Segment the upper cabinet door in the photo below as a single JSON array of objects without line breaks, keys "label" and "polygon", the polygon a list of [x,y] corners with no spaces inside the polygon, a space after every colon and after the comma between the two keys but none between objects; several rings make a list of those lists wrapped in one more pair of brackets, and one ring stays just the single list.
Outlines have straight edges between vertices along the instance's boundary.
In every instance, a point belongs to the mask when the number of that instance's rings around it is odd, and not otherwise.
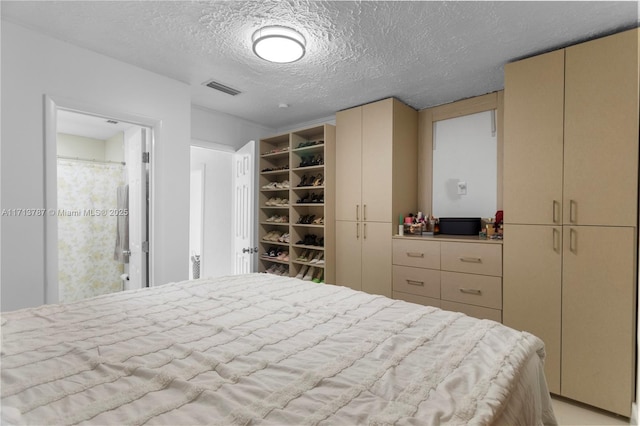
[{"label": "upper cabinet door", "polygon": [[605,225],[636,226],[637,203],[629,201],[636,199],[638,179],[637,169],[638,157],[638,97],[638,29],[611,36],[566,48],[565,129],[564,223],[576,225]]},{"label": "upper cabinet door", "polygon": [[505,65],[504,116],[504,154],[503,193],[504,219],[506,223],[521,224],[541,224],[548,225],[561,224],[562,214],[564,75],[564,51],[560,50]]},{"label": "upper cabinet door", "polygon": [[392,171],[393,157],[393,100],[392,98],[369,104],[363,106],[362,157],[362,220],[366,221],[387,222],[392,222],[392,195],[393,175]]},{"label": "upper cabinet door", "polygon": [[362,106],[350,109],[336,113],[336,170],[335,174],[336,190],[336,199],[335,203],[336,215],[336,220],[347,220],[351,221],[362,220],[361,192],[362,178]]}]

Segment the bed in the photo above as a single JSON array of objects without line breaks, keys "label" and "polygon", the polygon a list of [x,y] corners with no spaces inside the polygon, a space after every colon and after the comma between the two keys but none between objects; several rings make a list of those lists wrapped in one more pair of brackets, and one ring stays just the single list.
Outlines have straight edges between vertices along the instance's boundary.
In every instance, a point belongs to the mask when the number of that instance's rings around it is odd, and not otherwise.
[{"label": "bed", "polygon": [[117,293],[68,304],[46,305],[2,314],[1,399],[3,424],[192,425],[359,425],[520,424],[556,424],[543,374],[544,344],[536,337],[490,321],[475,319],[456,313],[363,293],[343,287],[309,282],[287,277],[258,273],[168,284],[154,288]]}]

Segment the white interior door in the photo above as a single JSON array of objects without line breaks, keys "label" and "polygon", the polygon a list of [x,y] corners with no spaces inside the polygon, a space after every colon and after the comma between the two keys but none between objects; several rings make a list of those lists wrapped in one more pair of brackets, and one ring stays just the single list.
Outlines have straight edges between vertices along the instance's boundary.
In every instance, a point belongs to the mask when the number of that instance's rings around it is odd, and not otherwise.
[{"label": "white interior door", "polygon": [[147,162],[143,162],[143,152],[146,152],[148,129],[136,126],[125,131],[124,135],[125,145],[125,159],[127,171],[127,180],[129,187],[129,268],[128,272],[129,278],[126,289],[135,289],[147,286],[148,255],[147,214]]},{"label": "white interior door", "polygon": [[234,230],[234,274],[239,274],[248,273],[253,271],[253,257],[257,252],[257,248],[254,241],[254,173],[255,151],[255,141],[250,141],[236,152],[234,156],[234,203],[233,214],[234,222],[233,226]]}]

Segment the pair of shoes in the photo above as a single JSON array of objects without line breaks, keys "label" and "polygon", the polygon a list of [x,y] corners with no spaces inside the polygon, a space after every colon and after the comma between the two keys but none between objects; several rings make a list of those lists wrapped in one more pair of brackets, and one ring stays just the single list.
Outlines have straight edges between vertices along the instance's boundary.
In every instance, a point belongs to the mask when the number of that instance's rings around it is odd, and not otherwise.
[{"label": "pair of shoes", "polygon": [[288,216],[273,215],[265,220],[266,222],[279,223],[288,223]]},{"label": "pair of shoes", "polygon": [[324,264],[324,252],[322,251],[318,251],[318,254],[316,255],[310,260],[309,261],[310,264],[318,264],[316,265]]},{"label": "pair of shoes", "polygon": [[315,176],[308,177],[306,176],[308,175],[304,174],[300,182],[297,186],[300,187],[311,186],[311,184],[315,178]]},{"label": "pair of shoes", "polygon": [[290,234],[288,233],[284,233],[284,234],[277,238],[279,242],[289,243],[290,241]]},{"label": "pair of shoes", "polygon": [[320,165],[324,164],[322,155],[320,154],[315,154],[317,155],[309,156],[303,156],[301,157],[301,161],[299,165],[299,167],[307,167]]},{"label": "pair of shoes", "polygon": [[[300,142],[297,147],[298,149],[310,146],[313,146],[319,143],[320,142],[314,141],[306,141],[304,142]],[[323,144],[323,141],[322,142]]]},{"label": "pair of shoes", "polygon": [[266,241],[268,241],[277,242],[279,238],[283,237],[282,236],[282,233],[279,231],[271,231],[264,235],[262,239]]},{"label": "pair of shoes", "polygon": [[299,224],[311,224],[315,217],[315,215],[304,215],[300,217],[297,222]]},{"label": "pair of shoes", "polygon": [[278,206],[287,207],[289,204],[289,200],[287,199],[275,198],[273,197],[271,198],[265,202],[265,206]]},{"label": "pair of shoes", "polygon": [[305,281],[312,281],[318,283],[320,283],[323,279],[324,272],[323,268],[314,267],[312,266],[304,265],[296,276],[296,278],[301,279]]},{"label": "pair of shoes", "polygon": [[270,247],[267,251],[266,250],[262,256],[262,257],[267,259],[276,257],[277,255],[277,249],[274,247]]},{"label": "pair of shoes", "polygon": [[273,264],[270,268],[266,270],[266,273],[278,275],[282,276],[287,275],[288,275],[288,268],[287,266],[282,264],[278,265],[277,264]]},{"label": "pair of shoes", "polygon": [[312,224],[317,225],[323,225],[324,223],[324,219],[325,218],[321,217],[314,220],[313,220]]},{"label": "pair of shoes", "polygon": [[265,190],[274,190],[287,189],[291,186],[288,180],[285,180],[281,182],[271,182],[267,184],[262,186],[261,188]]},{"label": "pair of shoes", "polygon": [[323,283],[324,281],[324,269],[322,268],[316,268],[317,270],[312,279],[313,282],[318,283]]},{"label": "pair of shoes", "polygon": [[278,167],[268,167],[261,170],[261,172],[269,172],[276,171],[287,170],[289,169],[289,165],[287,163],[286,165]]},{"label": "pair of shoes", "polygon": [[322,186],[324,183],[324,178],[322,174],[318,174],[313,181],[311,185],[312,186]]},{"label": "pair of shoes", "polygon": [[268,222],[277,223],[288,223],[289,218],[286,216],[275,215],[265,220]]},{"label": "pair of shoes", "polygon": [[295,259],[298,261],[303,262],[307,262],[311,256],[311,255],[313,251],[311,250],[305,250]]},{"label": "pair of shoes", "polygon": [[288,146],[284,146],[284,147],[275,148],[261,154],[262,155],[264,156],[265,155],[273,154],[281,152],[285,152],[289,150],[289,148]]},{"label": "pair of shoes", "polygon": [[[300,256],[296,260],[300,262],[306,262],[316,264],[321,264],[319,260],[323,259],[324,255],[323,251],[319,250],[315,250],[309,249],[311,250],[304,250]],[[322,260],[322,264],[325,262]]]},{"label": "pair of shoes", "polygon": [[322,246],[324,242],[324,238],[322,237],[319,238],[317,235],[313,234],[308,234],[304,236],[304,238],[296,243],[298,245],[318,246]]},{"label": "pair of shoes", "polygon": [[277,254],[276,259],[278,260],[287,262],[290,260],[288,251],[281,251]]}]

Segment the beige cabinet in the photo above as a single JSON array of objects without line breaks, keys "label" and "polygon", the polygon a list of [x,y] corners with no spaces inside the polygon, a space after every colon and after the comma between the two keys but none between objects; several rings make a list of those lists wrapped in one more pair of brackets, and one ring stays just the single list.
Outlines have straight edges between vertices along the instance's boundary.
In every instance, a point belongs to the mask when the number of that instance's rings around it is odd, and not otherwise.
[{"label": "beige cabinet", "polygon": [[546,345],[545,374],[550,392],[560,394],[562,288],[562,226],[541,226],[504,224],[503,282],[503,318],[504,324],[519,330],[526,330],[542,339]]},{"label": "beige cabinet", "polygon": [[336,283],[371,293],[391,296],[391,237],[397,230],[398,216],[416,211],[417,189],[417,111],[390,97],[384,100],[338,112],[336,116],[336,182],[340,183],[336,188]]},{"label": "beige cabinet", "polygon": [[498,322],[502,322],[502,248],[500,243],[474,239],[460,239],[454,240],[442,238],[394,237],[393,242],[393,298],[465,313],[471,316],[493,320]]},{"label": "beige cabinet", "polygon": [[564,396],[629,416],[635,382],[634,366],[635,360],[635,293],[633,284],[635,280],[636,236],[635,227],[605,227],[577,226],[565,227],[563,259],[562,312],[562,362],[561,389]]},{"label": "beige cabinet", "polygon": [[505,67],[505,145],[504,203],[505,209],[504,271],[504,324],[529,331],[544,339],[547,349],[546,375],[551,391],[629,417],[634,393],[635,327],[636,255],[638,170],[638,33],[636,29],[510,64]]}]

